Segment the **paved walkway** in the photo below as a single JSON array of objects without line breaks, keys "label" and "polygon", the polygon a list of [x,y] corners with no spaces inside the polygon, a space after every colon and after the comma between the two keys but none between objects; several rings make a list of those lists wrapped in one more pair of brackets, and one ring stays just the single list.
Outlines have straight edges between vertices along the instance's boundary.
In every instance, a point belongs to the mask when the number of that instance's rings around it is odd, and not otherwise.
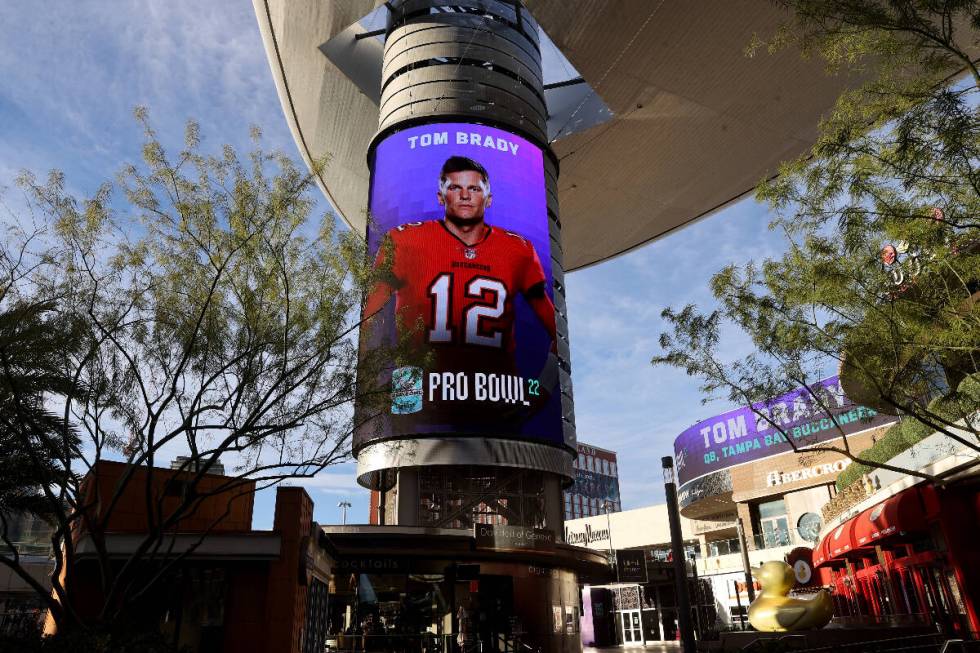
[{"label": "paved walkway", "polygon": [[679,643],[671,642],[662,643],[639,646],[601,648],[585,647],[582,653],[679,653],[681,650]]}]

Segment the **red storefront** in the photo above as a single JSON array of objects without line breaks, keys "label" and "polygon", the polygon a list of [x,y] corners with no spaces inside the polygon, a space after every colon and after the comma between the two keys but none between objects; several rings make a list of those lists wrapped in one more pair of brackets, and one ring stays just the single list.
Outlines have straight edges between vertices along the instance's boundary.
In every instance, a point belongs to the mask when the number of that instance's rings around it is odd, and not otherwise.
[{"label": "red storefront", "polygon": [[823,584],[832,588],[837,620],[845,624],[866,625],[936,625],[951,636],[967,637],[980,631],[980,494],[975,483],[952,485],[942,488],[924,482],[894,494],[846,521],[828,533],[814,550],[814,564],[820,571]]}]

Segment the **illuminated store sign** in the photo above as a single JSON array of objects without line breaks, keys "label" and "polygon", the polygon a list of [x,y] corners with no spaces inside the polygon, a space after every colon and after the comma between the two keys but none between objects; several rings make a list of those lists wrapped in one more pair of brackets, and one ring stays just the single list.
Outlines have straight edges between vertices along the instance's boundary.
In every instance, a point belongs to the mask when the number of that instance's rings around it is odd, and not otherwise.
[{"label": "illuminated store sign", "polygon": [[675,439],[674,448],[678,480],[682,485],[707,474],[774,455],[793,451],[793,444],[801,449],[894,421],[895,417],[879,414],[873,409],[854,404],[845,395],[837,376],[814,383],[810,389],[801,388],[766,402],[734,410],[698,423],[686,430]]},{"label": "illuminated store sign", "polygon": [[486,126],[454,123],[434,124],[399,131],[382,140],[374,150],[368,237],[369,252],[383,276],[368,294],[363,308],[362,353],[407,339],[426,364],[389,369],[378,382],[390,390],[390,404],[379,414],[361,417],[354,441],[355,449],[373,440],[442,434],[518,438],[563,445],[550,241],[542,151],[533,143],[508,132]]}]

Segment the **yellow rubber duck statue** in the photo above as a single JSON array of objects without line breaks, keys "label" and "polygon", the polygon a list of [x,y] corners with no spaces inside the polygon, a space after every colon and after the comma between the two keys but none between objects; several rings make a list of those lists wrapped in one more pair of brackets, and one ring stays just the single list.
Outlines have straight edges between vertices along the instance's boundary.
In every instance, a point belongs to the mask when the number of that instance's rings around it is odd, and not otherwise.
[{"label": "yellow rubber duck statue", "polygon": [[794,598],[787,596],[795,583],[795,575],[792,567],[781,561],[770,561],[752,569],[753,576],[762,584],[762,591],[751,604],[748,610],[749,621],[756,630],[766,632],[781,632],[823,628],[833,616],[833,603],[830,594],[825,590],[821,590],[808,599]]}]

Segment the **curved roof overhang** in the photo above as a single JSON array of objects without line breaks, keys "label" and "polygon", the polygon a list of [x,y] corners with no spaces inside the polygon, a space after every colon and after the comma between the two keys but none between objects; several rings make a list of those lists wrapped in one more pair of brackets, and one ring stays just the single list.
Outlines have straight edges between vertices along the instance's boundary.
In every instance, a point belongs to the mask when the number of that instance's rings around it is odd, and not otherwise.
[{"label": "curved roof overhang", "polygon": [[[847,78],[826,76],[819,61],[805,60],[792,50],[748,58],[744,52],[754,33],[770,35],[788,16],[772,3],[749,0],[702,3],[657,3],[646,0],[568,3],[564,0],[526,0],[526,4],[545,32],[612,112],[613,119],[555,141],[552,146],[560,162],[559,194],[566,270],[573,270],[616,256],[712,213],[747,194],[781,162],[806,152],[816,137],[818,121],[847,83]],[[314,158],[331,157],[318,183],[337,210],[355,230],[364,227],[369,178],[366,154],[378,122],[378,106],[320,51],[321,46],[382,4],[369,0],[253,0],[275,82],[293,135],[308,166]]]}]

